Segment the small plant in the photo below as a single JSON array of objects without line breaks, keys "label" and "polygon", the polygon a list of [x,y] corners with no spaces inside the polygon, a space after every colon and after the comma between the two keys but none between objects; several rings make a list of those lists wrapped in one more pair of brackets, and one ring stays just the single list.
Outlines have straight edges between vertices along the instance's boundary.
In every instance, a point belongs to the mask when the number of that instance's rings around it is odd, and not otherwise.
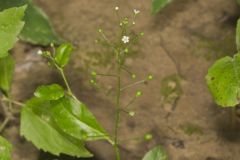
[{"label": "small plant", "polygon": [[[118,136],[121,113],[126,113],[133,118],[135,112],[129,109],[131,104],[142,95],[142,91],[137,91],[130,102],[124,106],[121,101],[121,93],[134,86],[141,84],[146,84],[153,79],[153,75],[149,74],[145,79],[124,85],[122,81],[122,76],[126,73],[135,81],[136,75],[128,69],[125,63],[126,58],[130,53],[130,48],[138,39],[144,35],[143,33],[135,34],[130,30],[135,24],[135,19],[140,11],[136,10],[132,11],[134,15],[132,20],[125,17],[121,19],[119,24],[120,30],[120,34],[116,41],[112,42],[105,35],[102,29],[97,30],[102,37],[97,42],[111,49],[114,56],[115,68],[116,72],[109,74],[102,74],[94,71],[91,73],[92,77],[91,84],[97,87],[97,76],[104,76],[111,77],[117,80],[116,93],[115,120],[114,135],[108,134],[90,111],[87,106],[77,99],[72,91],[64,71],[65,66],[68,64],[73,48],[71,44],[66,43],[56,47],[52,44],[50,50],[45,51],[39,50],[38,54],[47,60],[49,66],[57,70],[61,76],[65,86],[63,87],[58,84],[40,85],[36,90],[33,97],[24,103],[15,101],[11,94],[11,84],[14,68],[14,60],[7,52],[12,48],[17,36],[23,27],[24,23],[22,20],[26,6],[6,10],[0,14],[0,27],[4,26],[6,30],[0,30],[6,37],[0,37],[0,42],[7,45],[0,46],[0,88],[2,92],[1,101],[3,109],[5,113],[5,119],[0,128],[0,132],[3,131],[7,124],[14,118],[13,107],[17,106],[21,106],[20,134],[33,143],[37,148],[55,155],[65,154],[77,157],[89,157],[94,156],[85,147],[86,141],[102,140],[106,140],[115,148],[116,156],[116,160],[120,160],[120,150],[119,146],[121,142]],[[167,155],[161,147],[157,147],[146,154],[143,160],[167,160]],[[11,160],[10,156],[12,147],[4,138],[0,137],[0,159],[7,160]],[[141,140],[151,140],[153,136],[149,133],[141,137]],[[115,9],[117,14],[119,9],[117,6]],[[14,19],[11,19],[12,15],[15,15]]]},{"label": "small plant", "polygon": [[[117,84],[116,88],[115,109],[115,123],[113,139],[113,145],[115,149],[116,155],[116,160],[120,160],[120,155],[119,146],[121,142],[118,135],[119,131],[119,126],[121,113],[126,113],[132,117],[135,115],[135,112],[130,109],[130,107],[138,98],[142,96],[142,91],[137,91],[130,102],[124,105],[121,101],[121,96],[122,92],[124,92],[128,89],[141,84],[146,84],[153,79],[153,75],[149,74],[146,78],[142,80],[136,81],[136,74],[129,70],[125,63],[126,58],[131,54],[131,48],[144,34],[143,32],[136,34],[130,29],[135,25],[136,18],[140,12],[134,8],[133,15],[133,20],[126,17],[119,19],[119,25],[120,31],[116,40],[112,42],[107,37],[103,29],[99,29],[100,38],[96,42],[111,49],[112,54],[116,55],[112,58],[114,58],[115,73],[109,73],[105,74],[99,73],[95,71],[92,72],[92,78],[91,83],[96,86],[97,84],[97,76],[104,76],[111,77],[116,80],[116,84]],[[127,84],[123,84],[122,80],[124,73],[131,77],[135,82]],[[150,140],[152,138],[151,134],[146,134],[145,137],[146,140]],[[117,16],[119,11],[119,7],[115,8]]]},{"label": "small plant", "polygon": [[238,20],[237,24],[236,37],[237,53],[232,57],[227,56],[218,60],[209,68],[208,73],[206,76],[206,81],[210,91],[211,92],[216,103],[222,107],[228,107],[232,108],[232,123],[233,127],[235,127],[236,119],[236,113],[237,105],[239,104],[240,94],[240,71],[239,73],[240,65],[240,20]]}]

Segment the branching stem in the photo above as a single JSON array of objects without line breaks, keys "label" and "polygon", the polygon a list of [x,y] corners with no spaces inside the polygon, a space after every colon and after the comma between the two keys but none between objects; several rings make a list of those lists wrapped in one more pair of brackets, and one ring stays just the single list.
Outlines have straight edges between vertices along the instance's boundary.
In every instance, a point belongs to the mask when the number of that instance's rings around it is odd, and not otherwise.
[{"label": "branching stem", "polygon": [[120,160],[120,153],[119,148],[118,133],[119,126],[120,116],[120,102],[121,86],[121,75],[120,77],[121,72],[121,68],[119,65],[118,70],[118,75],[117,84],[116,99],[115,117],[115,124],[114,139],[114,144],[116,155],[116,160]]},{"label": "branching stem", "polygon": [[146,80],[140,80],[142,81],[138,81],[131,84],[127,85],[122,88],[121,87],[121,91],[126,90],[124,89],[130,88],[136,85],[142,84],[146,82]]}]

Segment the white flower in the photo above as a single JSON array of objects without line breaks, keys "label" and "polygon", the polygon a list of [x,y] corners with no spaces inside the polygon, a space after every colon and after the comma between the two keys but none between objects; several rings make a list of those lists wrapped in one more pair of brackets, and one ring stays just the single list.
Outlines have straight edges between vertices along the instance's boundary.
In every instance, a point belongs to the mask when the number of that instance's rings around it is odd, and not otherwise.
[{"label": "white flower", "polygon": [[137,23],[134,22],[131,24],[135,25]]},{"label": "white flower", "polygon": [[128,43],[129,41],[129,37],[127,36],[123,36],[122,39],[123,43]]},{"label": "white flower", "polygon": [[141,12],[139,10],[135,9],[133,10],[135,15],[139,14]]},{"label": "white flower", "polygon": [[43,53],[43,51],[42,50],[38,50],[37,53],[38,55],[42,55]]},{"label": "white flower", "polygon": [[115,8],[116,11],[120,9],[119,8],[117,5]]}]

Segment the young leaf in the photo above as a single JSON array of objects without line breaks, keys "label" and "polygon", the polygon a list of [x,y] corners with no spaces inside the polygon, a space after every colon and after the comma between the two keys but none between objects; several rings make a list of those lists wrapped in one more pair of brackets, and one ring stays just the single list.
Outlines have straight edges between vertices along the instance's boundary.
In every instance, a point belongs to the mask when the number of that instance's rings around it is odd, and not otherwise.
[{"label": "young leaf", "polygon": [[240,20],[239,18],[237,22],[236,35],[236,42],[237,50],[240,51]]},{"label": "young leaf", "polygon": [[4,138],[0,136],[0,159],[3,160],[11,160],[12,145]]},{"label": "young leaf", "polygon": [[56,51],[55,60],[58,65],[62,68],[67,64],[70,58],[71,53],[73,49],[72,45],[70,44],[63,44],[59,46]]},{"label": "young leaf", "polygon": [[150,150],[150,151],[146,153],[143,159],[144,160],[168,160],[168,158],[167,154],[163,148],[162,146],[158,146],[154,148]]},{"label": "young leaf", "polygon": [[26,6],[21,6],[23,7],[16,7],[4,10],[5,11],[0,12],[0,45],[0,58],[4,57],[8,55],[8,52],[13,46],[17,40],[17,36],[20,32],[22,29],[24,25],[24,23],[22,20]]},{"label": "young leaf", "polygon": [[6,56],[8,57],[0,58],[0,91],[1,89],[6,96],[7,96],[10,90],[12,79],[13,78],[14,66],[15,65],[14,60],[10,55]]},{"label": "young leaf", "polygon": [[93,115],[87,108],[85,105],[77,100],[70,97],[63,97],[53,108],[53,113],[52,111],[53,118],[58,127],[64,131],[65,133],[70,135],[80,140],[85,140],[83,141],[90,140],[105,139],[112,143],[106,131],[102,128]]},{"label": "young leaf", "polygon": [[0,10],[3,10],[8,8],[21,6],[25,4],[29,5],[28,6],[24,19],[26,23],[20,35],[21,39],[34,44],[47,45],[51,43],[59,44],[60,43],[60,39],[58,37],[55,33],[48,19],[48,18],[42,10],[38,7],[33,4],[32,0],[1,0],[0,3]]},{"label": "young leaf", "polygon": [[62,97],[64,96],[64,90],[60,85],[56,84],[51,84],[53,85],[45,85],[38,87],[36,91],[34,93],[35,96],[39,98],[41,98],[47,100],[57,100]]},{"label": "young leaf", "polygon": [[156,14],[158,12],[173,0],[152,0],[152,13]]},{"label": "young leaf", "polygon": [[81,157],[90,157],[93,155],[84,147],[84,143],[75,139],[70,136],[63,133],[58,129],[52,120],[51,116],[52,102],[44,100],[40,98],[33,98],[28,101],[24,107],[21,112],[21,124],[20,131],[23,136],[28,140],[32,142],[38,149],[42,149],[44,151],[49,152],[55,155],[58,155],[62,153],[72,156]]},{"label": "young leaf", "polygon": [[210,91],[212,94],[217,104],[223,107],[233,107],[238,104],[239,104],[240,92],[240,55],[238,52],[233,58],[228,56],[220,59],[218,60],[209,68],[208,73],[206,77],[206,81]]}]

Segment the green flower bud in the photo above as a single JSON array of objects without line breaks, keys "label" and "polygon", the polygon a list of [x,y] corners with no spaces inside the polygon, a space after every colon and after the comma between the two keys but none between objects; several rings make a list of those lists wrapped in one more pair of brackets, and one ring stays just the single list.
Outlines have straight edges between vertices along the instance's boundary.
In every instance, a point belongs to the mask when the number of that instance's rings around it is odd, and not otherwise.
[{"label": "green flower bud", "polygon": [[97,73],[94,71],[92,71],[91,74],[91,76],[96,77]]},{"label": "green flower bud", "polygon": [[98,32],[101,33],[102,33],[102,29],[98,29]]},{"label": "green flower bud", "polygon": [[147,79],[149,80],[153,80],[153,75],[149,74],[151,75],[148,75]]},{"label": "green flower bud", "polygon": [[141,32],[140,35],[143,36],[144,36],[144,32]]},{"label": "green flower bud", "polygon": [[90,83],[95,85],[96,83],[96,82],[93,78],[92,80],[91,78]]},{"label": "green flower bud", "polygon": [[138,97],[142,96],[142,92],[141,91],[137,91],[135,96]]},{"label": "green flower bud", "polygon": [[144,135],[144,139],[147,141],[151,140],[153,138],[152,134],[147,133],[147,134]]},{"label": "green flower bud", "polygon": [[137,75],[133,74],[131,75],[132,79],[135,79],[137,77],[135,76]]},{"label": "green flower bud", "polygon": [[127,114],[130,114],[128,115],[132,117],[135,116],[135,112],[133,111],[131,111]]}]

